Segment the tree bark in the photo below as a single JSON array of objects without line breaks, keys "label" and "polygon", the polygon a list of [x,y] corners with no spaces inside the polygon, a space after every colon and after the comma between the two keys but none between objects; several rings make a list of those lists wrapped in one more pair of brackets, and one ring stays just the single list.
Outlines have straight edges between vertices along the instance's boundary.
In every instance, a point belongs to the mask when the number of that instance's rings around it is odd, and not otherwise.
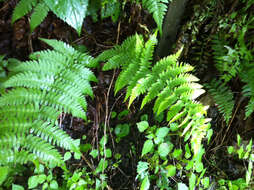
[{"label": "tree bark", "polygon": [[155,55],[155,59],[158,59],[166,56],[169,55],[173,45],[175,43],[179,27],[180,23],[181,23],[181,19],[185,10],[188,0],[174,0],[169,4],[168,9],[166,15],[164,19],[163,29],[163,33],[159,40]]}]

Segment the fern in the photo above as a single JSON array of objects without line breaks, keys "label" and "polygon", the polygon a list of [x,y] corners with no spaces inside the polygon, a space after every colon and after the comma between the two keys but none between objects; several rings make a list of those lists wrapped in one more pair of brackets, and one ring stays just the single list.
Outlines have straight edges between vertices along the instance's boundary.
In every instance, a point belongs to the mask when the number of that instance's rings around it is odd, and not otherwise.
[{"label": "fern", "polygon": [[38,2],[37,0],[21,0],[17,5],[14,10],[13,12],[12,19],[12,23],[14,23],[14,22],[30,12],[33,8]]},{"label": "fern", "polygon": [[33,10],[33,12],[31,16],[30,25],[31,31],[33,31],[37,26],[41,24],[41,23],[46,17],[49,11],[49,9],[47,5],[43,2],[39,3],[38,3]]},{"label": "fern", "polygon": [[227,87],[225,83],[223,83],[219,80],[215,80],[215,79],[205,86],[207,87],[209,92],[212,96],[218,106],[218,108],[221,114],[223,115],[226,122],[228,124],[229,121],[232,116],[232,112],[234,107],[234,103],[233,94],[231,90]]},{"label": "fern", "polygon": [[167,3],[170,1],[168,0],[142,0],[142,5],[152,14],[155,21],[159,29],[160,33],[161,35],[162,33],[162,29],[163,19],[165,14],[167,10]]},{"label": "fern", "polygon": [[254,109],[254,83],[253,79],[254,73],[254,68],[251,64],[249,67],[245,67],[241,73],[241,77],[243,81],[244,82],[246,83],[243,87],[242,91],[244,96],[248,98],[249,100],[248,104],[245,109],[246,109],[245,114],[246,119],[248,117],[253,113]]},{"label": "fern", "polygon": [[0,159],[0,165],[21,163],[22,164],[35,159],[39,159],[45,162],[53,162],[59,164],[63,163],[62,157],[55,147],[58,146],[74,152],[79,152],[76,142],[72,139],[63,131],[59,128],[57,120],[60,113],[65,112],[71,113],[74,116],[86,119],[86,114],[85,112],[87,104],[85,98],[87,95],[93,97],[92,89],[90,85],[90,81],[96,81],[96,77],[93,74],[87,67],[92,59],[90,56],[80,53],[65,43],[55,40],[49,40],[41,39],[55,50],[48,50],[34,53],[30,57],[34,60],[23,62],[16,66],[10,68],[12,76],[0,85],[3,92],[0,98],[0,115],[1,119],[0,138],[0,142],[1,156],[6,156],[7,159]]},{"label": "fern", "polygon": [[232,47],[228,46],[228,42],[226,41],[224,36],[221,37],[220,35],[215,35],[212,41],[212,46],[214,58],[216,65],[216,67],[221,74],[222,74],[221,79],[222,79],[226,82],[230,81],[230,80],[238,74],[240,69],[240,58],[239,51],[231,48]]},{"label": "fern", "polygon": [[115,90],[116,94],[122,88],[127,87],[127,90],[125,100],[129,99],[129,107],[137,97],[143,94],[144,96],[141,107],[142,108],[148,103],[153,100],[155,100],[153,110],[157,115],[164,111],[167,111],[167,120],[169,124],[173,123],[178,125],[178,129],[183,129],[182,133],[187,139],[192,136],[191,140],[195,157],[202,146],[201,141],[209,127],[208,120],[204,116],[206,113],[206,108],[194,100],[201,94],[204,93],[202,86],[195,82],[199,80],[188,72],[193,71],[193,67],[187,64],[178,63],[179,51],[177,54],[169,56],[159,61],[152,67],[152,60],[154,48],[156,44],[156,37],[154,34],[145,44],[142,36],[136,35],[127,39],[123,44],[112,49],[104,52],[95,59],[98,61],[107,61],[102,70],[107,70],[121,67],[122,70],[117,79],[115,86]]}]

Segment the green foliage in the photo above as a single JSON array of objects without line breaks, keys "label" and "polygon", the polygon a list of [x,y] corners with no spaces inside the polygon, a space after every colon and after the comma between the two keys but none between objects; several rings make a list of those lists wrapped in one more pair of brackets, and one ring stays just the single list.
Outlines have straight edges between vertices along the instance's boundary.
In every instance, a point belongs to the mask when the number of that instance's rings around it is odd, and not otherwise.
[{"label": "green foliage", "polygon": [[45,3],[50,9],[52,11],[61,19],[74,28],[78,33],[80,35],[82,27],[83,19],[85,18],[87,10],[88,4],[88,0],[57,0],[59,1],[51,0],[44,0]]},{"label": "green foliage", "polygon": [[[205,171],[201,160],[204,153],[202,145],[202,140],[205,136],[210,126],[209,119],[205,118],[207,108],[202,105],[195,100],[198,96],[204,92],[201,85],[197,84],[198,79],[189,73],[194,68],[187,64],[179,63],[178,59],[180,52],[162,59],[152,65],[153,51],[157,41],[155,35],[151,36],[147,42],[144,42],[142,36],[136,35],[128,38],[122,44],[117,46],[112,49],[105,51],[94,60],[97,61],[106,61],[105,65],[103,66],[103,70],[107,70],[120,67],[122,69],[115,83],[115,94],[125,86],[127,89],[125,100],[129,99],[129,107],[139,95],[144,95],[141,105],[141,109],[148,103],[155,99],[153,109],[154,113],[158,115],[167,110],[167,120],[170,126],[164,127],[155,126],[149,127],[148,121],[141,121],[137,125],[140,132],[146,132],[147,139],[144,143],[141,155],[151,165],[150,169],[154,168],[154,176],[159,172],[161,179],[159,187],[168,187],[168,176],[164,172],[172,174],[171,169],[166,160],[173,158],[179,160],[179,162],[188,163],[188,167],[197,172]],[[176,133],[180,137],[184,137],[185,144],[188,145],[190,139],[192,159],[184,161],[182,154],[182,149],[174,148],[170,138],[170,133]],[[138,170],[138,177],[141,182],[141,188],[148,189],[150,184],[149,172],[142,176]],[[196,178],[193,173],[190,179],[191,188],[195,187],[196,182]],[[154,160],[165,160],[163,164]],[[148,159],[147,155],[149,155],[153,158]]]},{"label": "green foliage", "polygon": [[97,81],[92,72],[87,67],[92,57],[85,54],[81,54],[68,45],[60,41],[41,39],[50,46],[55,50],[47,50],[35,53],[30,56],[32,60],[23,62],[15,66],[9,67],[11,75],[1,86],[2,93],[0,99],[0,113],[1,117],[0,140],[0,165],[15,164],[21,164],[38,159],[47,163],[54,163],[59,165],[63,163],[62,157],[55,147],[58,146],[76,153],[79,153],[78,143],[72,139],[63,131],[59,128],[57,120],[61,112],[65,112],[70,113],[74,116],[86,119],[85,113],[86,107],[85,95],[92,96],[92,90],[89,81]]},{"label": "green foliage", "polygon": [[49,11],[49,7],[43,2],[41,2],[37,4],[33,10],[33,12],[31,16],[30,23],[31,31],[34,31],[35,28],[41,24],[41,23],[46,17]]},{"label": "green foliage", "polygon": [[38,2],[36,1],[38,0],[21,0],[17,5],[14,10],[13,12],[12,19],[12,23],[13,23],[20,18],[29,13]]},{"label": "green foliage", "polygon": [[78,33],[80,36],[83,22],[84,17],[85,18],[87,10],[88,4],[88,0],[83,1],[79,0],[61,0],[57,1],[51,0],[40,0],[42,1],[34,0],[21,0],[14,9],[12,19],[12,23],[19,19],[33,10],[33,12],[31,18],[30,26],[32,31],[43,21],[49,11],[53,11],[56,15],[57,16],[75,29]]},{"label": "green foliage", "polygon": [[167,5],[169,2],[169,0],[142,0],[142,5],[152,14],[155,21],[156,22],[159,29],[161,36],[162,34],[162,29],[163,19],[165,14],[167,10]]},{"label": "green foliage", "polygon": [[[253,19],[252,15],[248,12],[246,7],[250,7],[253,3],[244,1],[247,5],[243,5],[244,8],[240,9],[238,12],[234,12],[226,18],[221,18],[219,27],[218,28],[218,33],[214,37],[212,41],[212,46],[215,63],[217,68],[221,75],[220,79],[226,83],[221,83],[222,86],[217,86],[217,91],[229,92],[225,89],[228,82],[237,79],[238,76],[241,81],[245,83],[243,87],[242,92],[243,96],[248,98],[249,100],[245,113],[246,118],[252,114],[254,110],[254,93],[253,89],[254,85],[253,80],[254,71],[253,62],[254,58],[253,53],[253,38],[247,39],[246,35],[252,30],[253,26]],[[230,118],[232,113],[229,108],[233,108],[233,102],[231,101],[231,106],[226,102],[221,101],[219,102],[215,102],[219,104],[219,107],[225,108],[225,103],[227,104],[228,109],[221,109],[227,121]],[[229,101],[233,95],[228,96]]]},{"label": "green foliage", "polygon": [[[122,88],[127,87],[127,92],[125,98],[126,101],[129,97],[129,106],[139,95],[144,94],[145,96],[142,101],[141,108],[154,99],[156,99],[153,109],[155,114],[159,114],[167,109],[167,120],[169,123],[173,123],[177,122],[178,129],[185,128],[182,135],[187,135],[187,139],[192,135],[193,147],[195,154],[198,152],[204,133],[202,132],[209,128],[207,121],[204,117],[206,110],[202,105],[194,101],[199,95],[203,93],[202,86],[197,83],[198,79],[194,76],[188,73],[194,68],[187,64],[178,63],[177,59],[180,53],[169,56],[159,61],[152,67],[152,59],[154,47],[156,43],[156,38],[154,34],[145,44],[142,36],[136,35],[125,40],[122,44],[104,52],[96,58],[96,61],[107,61],[103,68],[105,70],[121,67],[122,71],[118,77],[115,86],[115,94]],[[198,132],[198,139],[196,132]],[[194,141],[198,141],[195,144]]]},{"label": "green foliage", "polygon": [[[122,9],[127,1],[121,2],[118,0],[101,0],[103,1],[95,0],[61,0],[57,1],[53,0],[20,0],[13,12],[12,23],[31,12],[32,12],[31,16],[30,27],[32,31],[44,20],[48,13],[50,11],[54,12],[55,15],[71,26],[77,31],[79,35],[81,34],[82,26],[84,18],[88,15],[92,16],[93,20],[96,21],[98,20],[98,14],[99,10],[101,19],[111,17],[113,22],[116,22],[121,14]],[[162,34],[162,27],[163,19],[167,9],[167,4],[170,0],[143,0],[142,3],[145,9],[146,9],[152,14],[161,34]],[[137,0],[136,1],[132,1],[132,3],[139,1]]]},{"label": "green foliage", "polygon": [[220,189],[224,189],[227,187],[229,187],[229,189],[246,189],[253,181],[253,167],[254,155],[252,138],[249,142],[245,143],[247,142],[244,143],[241,138],[240,135],[237,135],[237,144],[235,147],[231,146],[228,147],[228,152],[229,154],[238,155],[239,160],[243,160],[248,163],[248,168],[247,166],[246,171],[245,180],[241,178],[240,178],[236,180],[225,180],[223,179],[219,180],[220,188]]},{"label": "green foliage", "polygon": [[232,91],[231,91],[227,85],[219,80],[214,79],[208,84],[205,86],[207,87],[209,92],[212,96],[218,106],[218,108],[220,112],[224,117],[224,119],[226,122],[228,124],[232,115],[233,110],[234,106],[234,99]]}]

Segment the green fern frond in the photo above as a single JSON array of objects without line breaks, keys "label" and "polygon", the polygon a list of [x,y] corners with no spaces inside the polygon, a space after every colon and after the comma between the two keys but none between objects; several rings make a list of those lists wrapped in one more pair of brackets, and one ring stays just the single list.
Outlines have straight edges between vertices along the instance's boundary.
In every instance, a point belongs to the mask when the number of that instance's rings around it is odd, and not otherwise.
[{"label": "green fern frond", "polygon": [[129,60],[131,60],[135,54],[135,50],[138,51],[138,47],[136,50],[134,47],[136,47],[136,43],[139,48],[142,43],[143,39],[141,36],[135,35],[130,37],[129,37],[123,42],[121,46],[119,45],[118,45],[113,48],[102,53],[97,57],[96,57],[94,61],[99,62],[103,61],[107,61],[103,68],[104,71],[113,69],[121,67],[123,67],[129,64]]},{"label": "green fern frond", "polygon": [[33,153],[29,153],[28,151],[23,150],[19,151],[15,151],[8,149],[1,149],[0,152],[0,165],[22,164],[25,164],[30,161],[36,159],[36,157]]},{"label": "green fern frond", "polygon": [[[178,59],[180,52],[160,60],[153,67],[151,62],[153,55],[154,47],[156,43],[154,36],[146,42],[138,41],[139,37],[131,38],[132,42],[136,41],[136,43],[123,42],[123,44],[130,44],[128,50],[121,46],[117,46],[118,49],[108,50],[103,53],[96,59],[100,61],[107,61],[104,68],[108,69],[118,67],[122,68],[117,80],[115,89],[115,93],[126,86],[127,90],[125,99],[129,98],[129,107],[137,97],[143,94],[144,96],[141,106],[141,109],[148,103],[155,99],[155,103],[153,109],[154,113],[159,114],[162,112],[167,111],[167,120],[169,124],[176,123],[187,141],[191,136],[192,147],[195,157],[202,148],[202,142],[201,142],[210,126],[207,119],[205,117],[207,108],[195,101],[204,91],[201,86],[196,82],[200,80],[189,73],[193,68],[191,65],[180,63]],[[133,57],[129,58],[131,59],[120,61],[120,58],[115,59],[113,64],[109,61],[125,53]],[[115,56],[114,53],[118,53]]]},{"label": "green fern frond", "polygon": [[161,36],[162,34],[162,29],[163,19],[165,14],[167,10],[167,5],[169,1],[170,0],[142,0],[142,5],[152,14],[155,21],[158,26]]},{"label": "green fern frond", "polygon": [[245,109],[245,118],[249,117],[253,112],[254,110],[254,85],[253,76],[254,70],[253,68],[250,68],[246,69],[241,73],[243,81],[246,83],[243,87],[243,89],[242,91],[244,96],[248,98],[249,98],[249,100],[248,104]]},{"label": "green fern frond", "polygon": [[30,27],[32,32],[38,25],[40,25],[42,22],[46,17],[49,11],[49,7],[43,2],[41,2],[37,4],[33,10],[33,12],[31,16],[30,23]]},{"label": "green fern frond", "polygon": [[14,23],[14,22],[22,17],[31,11],[36,4],[38,3],[37,0],[21,0],[16,6],[13,12],[12,19],[12,23]]},{"label": "green fern frond", "polygon": [[234,107],[234,99],[232,91],[222,82],[219,80],[215,80],[215,79],[205,86],[208,88],[208,91],[212,96],[218,106],[218,108],[221,114],[223,115],[226,122],[228,124],[229,121],[232,116],[232,112]]},{"label": "green fern frond", "polygon": [[233,49],[229,46],[229,42],[224,39],[226,38],[225,36],[221,36],[218,34],[219,35],[215,35],[212,41],[213,57],[215,61],[216,64],[215,65],[218,70],[221,74],[222,75],[221,78],[222,79],[226,82],[230,81],[230,80],[238,74],[240,70],[240,59],[239,52]]},{"label": "green fern frond", "polygon": [[81,118],[86,119],[86,112],[87,103],[85,99],[87,95],[94,97],[90,83],[92,81],[96,82],[97,80],[94,74],[86,67],[92,58],[86,54],[82,54],[63,42],[52,40],[45,40],[43,41],[54,47],[55,50],[38,52],[31,55],[32,61],[26,61],[10,68],[12,74],[10,78],[1,84],[2,93],[0,99],[0,115],[1,119],[0,123],[2,127],[0,127],[0,150],[2,147],[2,153],[11,155],[5,163],[25,163],[37,158],[45,162],[54,162],[58,164],[62,164],[62,157],[55,147],[58,146],[74,152],[79,152],[77,145],[66,133],[59,128],[57,120],[60,113],[65,112]]},{"label": "green fern frond", "polygon": [[40,40],[44,42],[51,47],[56,51],[62,54],[66,54],[70,56],[73,56],[77,54],[78,53],[74,48],[67,44],[61,41],[52,39],[48,39],[40,38]]}]

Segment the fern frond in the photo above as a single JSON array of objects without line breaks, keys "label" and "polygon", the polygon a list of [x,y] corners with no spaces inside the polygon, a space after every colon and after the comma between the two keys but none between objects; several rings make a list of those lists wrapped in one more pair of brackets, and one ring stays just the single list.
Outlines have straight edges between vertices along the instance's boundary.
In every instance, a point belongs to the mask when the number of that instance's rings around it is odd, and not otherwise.
[{"label": "fern frond", "polygon": [[119,45],[118,45],[113,48],[109,50],[105,51],[97,57],[95,59],[96,62],[107,61],[107,62],[103,67],[103,69],[104,71],[116,68],[127,66],[129,65],[129,60],[131,60],[135,54],[136,56],[135,51],[138,51],[140,46],[143,44],[143,39],[141,36],[135,35],[130,37],[129,37],[123,42],[121,46]]},{"label": "fern frond", "polygon": [[253,112],[254,110],[254,86],[253,77],[254,69],[252,68],[248,68],[248,72],[246,68],[241,74],[243,76],[241,76],[243,80],[246,83],[243,87],[243,91],[242,89],[243,94],[245,97],[249,98],[249,100],[248,104],[245,109],[245,118],[249,117]]},{"label": "fern frond", "polygon": [[215,80],[215,79],[205,86],[208,88],[208,91],[212,96],[218,106],[218,108],[221,114],[223,115],[226,122],[228,124],[229,121],[232,116],[232,112],[234,107],[234,99],[232,91],[223,83],[219,80]]},{"label": "fern frond", "polygon": [[218,34],[219,35],[215,35],[212,41],[213,56],[216,64],[215,65],[219,72],[222,74],[221,79],[222,79],[226,82],[230,81],[232,78],[236,76],[240,69],[240,58],[237,51],[228,46],[229,42],[228,43],[225,39],[225,36],[222,36],[222,37]]},{"label": "fern frond", "polygon": [[[117,49],[109,50],[104,53],[95,59],[102,61],[107,61],[104,68],[108,69],[110,68],[121,67],[122,70],[118,77],[115,88],[115,93],[126,86],[127,88],[125,99],[129,98],[129,107],[136,98],[142,94],[145,95],[142,101],[141,109],[148,103],[155,99],[155,103],[153,109],[154,113],[159,114],[162,112],[167,111],[167,120],[169,124],[175,122],[178,126],[179,130],[181,129],[186,141],[191,137],[192,148],[195,156],[197,156],[201,148],[202,150],[202,140],[205,136],[210,125],[208,124],[209,120],[205,119],[206,112],[206,108],[194,100],[204,92],[201,85],[196,82],[200,80],[189,73],[193,68],[191,65],[180,63],[178,59],[180,52],[160,60],[153,67],[151,64],[154,48],[156,41],[154,37],[153,37],[145,43],[141,41],[136,40],[137,43],[132,43],[133,47],[129,46],[128,52],[123,46],[118,46]],[[129,54],[127,53],[133,51],[134,55],[130,54],[133,57],[127,61],[120,61],[120,59],[115,59],[113,64],[108,61],[124,53]],[[118,53],[115,56],[114,53]]]},{"label": "fern frond", "polygon": [[49,11],[49,9],[47,5],[43,2],[41,2],[37,4],[33,10],[33,12],[31,16],[30,23],[30,27],[32,32],[38,25],[40,25],[42,22],[46,17]]},{"label": "fern frond", "polygon": [[50,46],[56,51],[62,54],[72,56],[76,55],[78,53],[74,48],[67,44],[61,41],[56,40],[52,39],[48,39],[40,38],[39,39],[44,42],[48,45]]},{"label": "fern frond", "polygon": [[36,159],[36,157],[33,153],[29,153],[28,151],[23,150],[19,151],[15,151],[8,149],[1,149],[0,152],[0,165],[10,165],[15,164],[13,165],[20,164],[25,164],[30,161]]},{"label": "fern frond", "polygon": [[169,0],[142,0],[142,5],[152,14],[155,21],[158,26],[161,36],[162,34],[162,29],[163,19],[165,14],[167,10],[167,2],[168,4]]},{"label": "fern frond", "polygon": [[8,157],[8,161],[2,163],[25,163],[37,158],[45,162],[54,162],[58,164],[62,164],[62,157],[55,147],[58,146],[74,152],[79,152],[77,145],[66,133],[59,128],[57,120],[60,113],[65,112],[81,118],[86,119],[86,112],[87,103],[85,99],[87,95],[93,97],[93,92],[89,81],[97,81],[95,75],[86,67],[92,59],[89,55],[82,54],[63,42],[52,40],[45,40],[43,41],[54,47],[55,50],[38,52],[31,55],[32,61],[23,62],[10,68],[12,74],[10,78],[1,84],[2,92],[0,99],[0,115],[1,119],[0,136],[0,148],[4,154],[10,153],[10,157]]},{"label": "fern frond", "polygon": [[13,12],[12,19],[12,23],[14,23],[14,22],[22,17],[31,11],[34,6],[38,3],[37,0],[21,0],[16,6]]}]

